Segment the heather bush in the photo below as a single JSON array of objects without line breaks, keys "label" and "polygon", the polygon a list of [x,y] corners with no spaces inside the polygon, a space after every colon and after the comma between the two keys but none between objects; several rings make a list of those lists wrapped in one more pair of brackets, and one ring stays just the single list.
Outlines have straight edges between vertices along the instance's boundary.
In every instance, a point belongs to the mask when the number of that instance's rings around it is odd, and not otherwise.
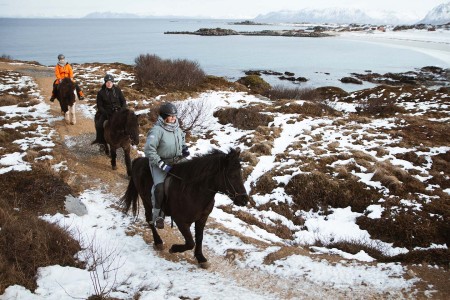
[{"label": "heather bush", "polygon": [[260,94],[264,94],[265,93],[271,88],[270,84],[265,81],[260,76],[256,75],[249,75],[239,79],[238,82],[244,85],[249,88],[252,92]]},{"label": "heather bush", "polygon": [[273,121],[273,117],[269,115],[260,113],[257,107],[248,107],[239,109],[235,108],[231,108],[223,109],[216,111],[213,115],[219,119],[219,123],[224,125],[227,124],[231,124],[235,127],[239,129],[248,130],[255,130],[259,126],[267,126],[268,123]]},{"label": "heather bush", "polygon": [[146,54],[138,56],[135,60],[135,74],[138,85],[145,87],[154,87],[162,89],[190,90],[203,82],[206,76],[206,75],[197,62],[191,61],[184,59],[178,59],[174,60],[168,59],[163,59],[155,55]]}]

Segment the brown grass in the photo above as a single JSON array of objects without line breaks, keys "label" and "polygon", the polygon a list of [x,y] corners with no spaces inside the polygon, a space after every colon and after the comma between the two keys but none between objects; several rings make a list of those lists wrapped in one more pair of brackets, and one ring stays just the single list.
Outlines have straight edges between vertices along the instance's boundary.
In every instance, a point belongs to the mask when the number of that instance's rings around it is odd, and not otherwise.
[{"label": "brown grass", "polygon": [[31,290],[36,288],[35,278],[38,267],[52,265],[64,265],[76,266],[79,264],[74,259],[74,254],[81,250],[78,242],[73,239],[67,230],[41,220],[38,216],[48,213],[52,214],[63,211],[65,196],[71,193],[70,187],[45,164],[35,164],[35,169],[27,172],[11,172],[0,175],[0,187],[2,191],[0,199],[0,293],[3,293],[6,287],[13,284],[20,284]]},{"label": "brown grass", "polygon": [[307,211],[312,210],[317,211],[321,210],[328,214],[329,207],[338,208],[343,208],[351,206],[352,211],[362,212],[372,203],[381,196],[377,192],[352,178],[342,181],[334,179],[322,173],[316,172],[309,174],[301,174],[294,176],[286,186],[286,192],[291,195],[297,207],[294,209],[299,209]]},{"label": "brown grass", "polygon": [[258,109],[254,107],[248,107],[239,109],[233,108],[222,109],[215,112],[213,115],[219,119],[219,123],[224,125],[227,124],[231,124],[235,127],[239,129],[248,130],[253,130],[260,126],[267,126],[268,123],[273,121],[273,117],[265,114],[260,113]]}]

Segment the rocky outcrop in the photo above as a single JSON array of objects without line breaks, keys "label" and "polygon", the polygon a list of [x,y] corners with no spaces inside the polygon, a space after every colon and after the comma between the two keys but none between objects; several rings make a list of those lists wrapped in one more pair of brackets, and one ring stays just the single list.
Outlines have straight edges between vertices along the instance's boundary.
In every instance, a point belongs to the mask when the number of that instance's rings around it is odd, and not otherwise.
[{"label": "rocky outcrop", "polygon": [[229,29],[215,28],[202,28],[194,32],[184,31],[168,31],[163,34],[186,34],[208,36],[223,36],[234,35],[257,36],[274,36],[297,37],[328,37],[333,35],[322,32],[313,32],[302,30],[273,30],[251,31],[237,31]]}]

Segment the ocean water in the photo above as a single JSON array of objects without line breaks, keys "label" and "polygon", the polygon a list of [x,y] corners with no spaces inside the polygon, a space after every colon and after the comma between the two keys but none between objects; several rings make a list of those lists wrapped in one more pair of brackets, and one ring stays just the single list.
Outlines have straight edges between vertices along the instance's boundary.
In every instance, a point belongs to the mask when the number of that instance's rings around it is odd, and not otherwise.
[{"label": "ocean water", "polygon": [[[332,85],[341,87],[347,90],[362,89],[359,85],[340,84],[339,79],[354,72],[363,73],[367,70],[380,73],[409,71],[429,65],[448,67],[448,63],[423,53],[409,49],[339,37],[315,38],[306,38],[255,36],[239,36],[207,37],[191,35],[175,35],[163,34],[167,31],[194,31],[200,28],[228,28],[240,31],[257,31],[265,29],[293,29],[288,25],[269,25],[257,26],[231,25],[232,20],[137,19],[4,19],[0,20],[0,55],[8,55],[15,59],[36,61],[45,65],[55,65],[59,53],[65,54],[67,60],[72,63],[103,62],[119,62],[130,64],[141,54],[155,54],[165,59],[186,59],[197,61],[207,74],[226,77],[230,80],[236,80],[244,75],[245,70],[261,69],[282,72],[288,71],[309,79],[307,83],[296,84],[302,87],[312,87]],[[263,77],[272,84],[291,84],[271,76]]]}]

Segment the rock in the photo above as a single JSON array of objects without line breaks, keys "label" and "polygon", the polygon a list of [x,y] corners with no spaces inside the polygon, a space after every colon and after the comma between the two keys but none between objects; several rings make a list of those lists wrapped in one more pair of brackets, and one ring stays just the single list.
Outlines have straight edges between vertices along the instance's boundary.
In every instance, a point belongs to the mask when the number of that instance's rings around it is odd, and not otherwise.
[{"label": "rock", "polygon": [[343,83],[362,84],[362,81],[352,77],[344,77],[339,80]]},{"label": "rock", "polygon": [[303,82],[309,81],[308,80],[308,79],[304,77],[298,77],[297,76],[296,81]]}]

